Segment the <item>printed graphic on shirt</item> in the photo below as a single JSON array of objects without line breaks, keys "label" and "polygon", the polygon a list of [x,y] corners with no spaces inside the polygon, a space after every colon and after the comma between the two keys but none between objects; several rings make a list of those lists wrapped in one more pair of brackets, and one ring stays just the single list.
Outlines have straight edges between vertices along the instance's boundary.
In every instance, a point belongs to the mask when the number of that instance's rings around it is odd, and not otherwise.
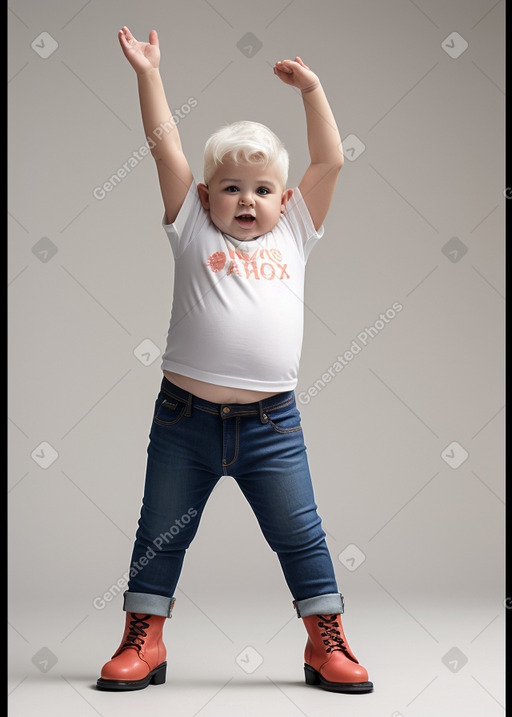
[{"label": "printed graphic on shirt", "polygon": [[283,259],[282,252],[278,249],[273,248],[265,249],[258,248],[251,253],[229,248],[228,252],[216,251],[208,257],[206,264],[212,272],[217,273],[222,272],[226,275],[238,276],[247,279],[263,280],[284,279],[291,279]]}]

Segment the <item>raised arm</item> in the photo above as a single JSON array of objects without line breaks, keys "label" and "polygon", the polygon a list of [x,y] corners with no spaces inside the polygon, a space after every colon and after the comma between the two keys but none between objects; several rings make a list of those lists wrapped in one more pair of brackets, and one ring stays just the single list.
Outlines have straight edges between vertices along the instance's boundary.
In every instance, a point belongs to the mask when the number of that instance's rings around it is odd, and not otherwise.
[{"label": "raised arm", "polygon": [[136,72],[142,119],[145,135],[149,141],[152,155],[156,163],[162,197],[165,209],[167,223],[173,223],[182,205],[193,179],[191,170],[183,152],[178,130],[167,101],[159,69],[160,53],[157,31],[152,29],[149,35],[149,43],[138,42],[125,25],[118,33],[119,41],[125,56]]},{"label": "raised arm", "polygon": [[286,60],[277,62],[274,67],[274,72],[282,81],[299,89],[301,93],[306,117],[308,147],[311,162],[299,184],[299,188],[310,213],[316,230],[318,230],[322,224],[328,211],[334,192],[339,172],[343,164],[343,154],[340,134],[333,114],[319,79],[300,58],[296,57],[294,61]]}]

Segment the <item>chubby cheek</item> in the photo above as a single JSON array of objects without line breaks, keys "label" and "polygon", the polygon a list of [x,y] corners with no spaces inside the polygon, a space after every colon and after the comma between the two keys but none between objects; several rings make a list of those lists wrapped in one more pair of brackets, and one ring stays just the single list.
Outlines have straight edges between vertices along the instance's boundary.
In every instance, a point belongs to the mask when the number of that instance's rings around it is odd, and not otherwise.
[{"label": "chubby cheek", "polygon": [[279,201],[274,204],[265,206],[263,214],[265,221],[273,225],[274,225],[278,222],[281,215],[281,205]]},{"label": "chubby cheek", "polygon": [[233,202],[229,200],[229,197],[220,197],[222,198],[217,198],[210,203],[210,209],[211,215],[223,219],[224,221],[229,220],[230,216],[234,213],[234,207]]}]

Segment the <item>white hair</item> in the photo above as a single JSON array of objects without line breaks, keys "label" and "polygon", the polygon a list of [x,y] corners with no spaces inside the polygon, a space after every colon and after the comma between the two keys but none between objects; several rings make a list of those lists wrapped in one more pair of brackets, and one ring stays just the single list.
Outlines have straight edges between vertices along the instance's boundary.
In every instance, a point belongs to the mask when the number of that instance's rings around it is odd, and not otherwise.
[{"label": "white hair", "polygon": [[261,123],[250,121],[237,121],[221,127],[209,137],[206,143],[204,153],[204,181],[207,186],[217,168],[222,164],[225,157],[229,157],[237,164],[260,164],[265,167],[274,162],[277,168],[284,188],[288,179],[289,157],[288,153],[281,141],[270,129]]}]

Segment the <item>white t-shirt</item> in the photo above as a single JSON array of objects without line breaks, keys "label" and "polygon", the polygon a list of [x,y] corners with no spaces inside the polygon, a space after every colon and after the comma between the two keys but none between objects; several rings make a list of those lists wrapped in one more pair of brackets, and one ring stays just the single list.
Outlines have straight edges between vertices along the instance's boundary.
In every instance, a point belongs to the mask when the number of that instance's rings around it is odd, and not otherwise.
[{"label": "white t-shirt", "polygon": [[305,267],[310,251],[324,232],[323,225],[317,232],[300,191],[297,187],[273,231],[252,240],[241,241],[221,232],[212,222],[208,213],[201,204],[194,180],[175,221],[163,226],[169,239],[175,260],[174,295],[166,348],[162,361],[162,369],[214,384],[243,389],[280,392],[294,389],[297,383],[303,336]]}]

